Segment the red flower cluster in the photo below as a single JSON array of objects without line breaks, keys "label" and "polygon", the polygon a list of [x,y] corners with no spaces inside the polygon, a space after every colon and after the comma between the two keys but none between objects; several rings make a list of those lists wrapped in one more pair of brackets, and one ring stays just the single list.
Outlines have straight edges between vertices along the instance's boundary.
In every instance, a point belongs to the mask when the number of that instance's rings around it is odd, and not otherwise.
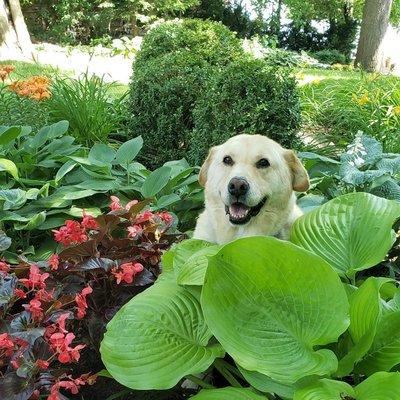
[{"label": "red flower cluster", "polygon": [[[111,200],[110,207],[111,211],[116,211],[123,210],[124,208],[121,204],[121,203],[120,199],[116,196],[110,196]],[[126,204],[125,209],[127,211],[129,211],[131,207],[137,204],[138,204],[138,200],[132,200]]]},{"label": "red flower cluster", "polygon": [[14,343],[11,336],[8,335],[10,334],[4,333],[2,334],[0,334],[0,354],[3,353],[8,357],[10,357],[13,353],[14,347]]},{"label": "red flower cluster", "polygon": [[77,316],[78,319],[82,319],[86,314],[86,311],[88,307],[86,299],[86,296],[92,293],[93,289],[89,286],[83,289],[80,293],[76,295],[75,300],[77,304],[78,307]]},{"label": "red flower cluster", "polygon": [[69,380],[58,380],[51,388],[50,394],[46,400],[60,400],[61,397],[59,391],[60,389],[64,389],[68,390],[73,394],[77,394],[81,386],[88,384],[93,384],[97,376],[88,374],[83,374],[79,378],[73,379],[69,374],[66,378]]},{"label": "red flower cluster", "polygon": [[28,279],[24,278],[20,279],[19,281],[25,286],[30,289],[35,289],[37,288],[42,289],[46,287],[45,280],[49,277],[49,273],[45,273],[41,274],[38,266],[33,264],[30,268],[29,278]]},{"label": "red flower cluster", "polygon": [[112,273],[116,278],[117,284],[124,282],[129,284],[133,282],[134,278],[138,273],[142,272],[144,268],[142,264],[138,263],[134,263],[130,262],[131,263],[125,263],[120,266],[121,271],[119,271],[115,268],[112,269]]},{"label": "red flower cluster", "polygon": [[86,232],[86,228],[77,221],[71,220],[66,220],[65,225],[58,230],[53,230],[54,235],[54,239],[59,242],[66,246],[78,244],[85,242],[88,238]]},{"label": "red flower cluster", "polygon": [[99,229],[99,225],[93,216],[89,215],[84,212],[83,213],[83,218],[81,224],[85,229],[92,230],[97,230]]},{"label": "red flower cluster", "polygon": [[4,261],[0,261],[0,273],[5,273],[5,274],[9,272],[10,268],[9,264],[8,264]]},{"label": "red flower cluster", "polygon": [[48,260],[48,264],[50,265],[52,271],[53,270],[57,270],[59,266],[59,256],[57,254],[53,254]]}]

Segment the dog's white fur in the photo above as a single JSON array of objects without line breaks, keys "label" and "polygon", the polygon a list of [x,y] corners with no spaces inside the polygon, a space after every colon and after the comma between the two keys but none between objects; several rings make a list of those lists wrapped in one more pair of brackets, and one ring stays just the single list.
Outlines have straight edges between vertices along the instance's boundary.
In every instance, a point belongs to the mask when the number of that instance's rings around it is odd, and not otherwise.
[{"label": "dog's white fur", "polygon": [[[309,187],[309,180],[307,172],[292,150],[285,149],[273,140],[261,135],[239,135],[231,138],[223,144],[212,148],[200,171],[199,178],[200,183],[205,187],[205,209],[198,219],[193,238],[201,239],[220,244],[228,242],[242,236],[265,235],[274,236],[284,239],[288,238],[291,225],[302,213],[296,202],[294,191],[305,192]],[[267,200],[258,215],[252,217],[246,225],[235,225],[230,222],[224,207],[229,204],[228,184],[233,177],[240,177],[246,179],[250,186],[246,202],[248,206],[254,207],[266,196]],[[257,161],[265,157],[270,163],[269,167],[260,169],[256,167]],[[234,163],[231,167],[222,163],[225,156],[230,156]]]}]

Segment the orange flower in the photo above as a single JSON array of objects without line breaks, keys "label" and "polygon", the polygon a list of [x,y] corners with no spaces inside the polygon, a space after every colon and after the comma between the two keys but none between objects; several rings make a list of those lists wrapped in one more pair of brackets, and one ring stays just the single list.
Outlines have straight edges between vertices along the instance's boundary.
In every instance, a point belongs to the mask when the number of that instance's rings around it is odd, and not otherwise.
[{"label": "orange flower", "polygon": [[49,90],[50,79],[46,77],[42,76],[34,76],[26,80],[21,81],[17,81],[9,85],[9,90],[13,91],[20,96],[24,97],[28,97],[34,100],[39,101],[51,98],[51,94]]},{"label": "orange flower", "polygon": [[4,65],[0,66],[0,79],[4,82],[8,75],[15,70],[15,67],[11,65]]}]

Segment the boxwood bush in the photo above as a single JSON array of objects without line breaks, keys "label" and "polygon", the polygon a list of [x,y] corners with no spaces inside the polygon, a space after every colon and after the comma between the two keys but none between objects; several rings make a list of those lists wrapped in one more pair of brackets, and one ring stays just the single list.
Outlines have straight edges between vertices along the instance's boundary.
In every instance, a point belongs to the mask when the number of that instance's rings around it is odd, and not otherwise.
[{"label": "boxwood bush", "polygon": [[300,123],[300,113],[299,100],[295,80],[287,69],[277,69],[269,66],[262,60],[244,58],[231,64],[209,78],[206,89],[198,99],[194,111],[194,118],[195,128],[191,138],[189,156],[190,162],[201,163],[205,156],[210,146],[221,143],[236,134],[243,133],[267,135],[285,146],[292,148],[299,147],[300,141],[296,133]]},{"label": "boxwood bush", "polygon": [[334,49],[326,49],[314,53],[313,55],[319,62],[328,64],[332,65],[337,63],[342,64],[346,64],[348,61],[346,55]]},{"label": "boxwood bush", "polygon": [[192,112],[197,96],[203,85],[208,71],[208,64],[200,57],[188,52],[167,54],[147,61],[145,68],[136,68],[131,85],[131,104],[132,116],[130,124],[131,135],[135,136],[140,132],[144,140],[144,149],[140,161],[152,166],[158,166],[172,159],[179,159],[185,157],[190,136],[194,126]]},{"label": "boxwood bush", "polygon": [[143,41],[141,49],[137,56],[136,65],[142,64],[149,60],[160,56],[178,51],[189,51],[193,54],[199,56],[212,65],[223,65],[228,63],[232,60],[241,56],[244,52],[240,41],[236,36],[236,34],[220,23],[211,21],[206,21],[198,19],[186,19],[182,20],[166,22],[159,25],[150,30]]}]

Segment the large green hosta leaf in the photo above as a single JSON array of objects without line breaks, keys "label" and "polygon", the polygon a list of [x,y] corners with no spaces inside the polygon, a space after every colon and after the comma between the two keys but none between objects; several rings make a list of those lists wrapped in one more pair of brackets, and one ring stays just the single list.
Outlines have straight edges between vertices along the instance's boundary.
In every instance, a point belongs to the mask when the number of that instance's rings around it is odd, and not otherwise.
[{"label": "large green hosta leaf", "polygon": [[354,388],[344,382],[323,379],[297,391],[296,392],[293,400],[381,400],[396,400],[400,399],[400,373],[396,372],[389,373],[385,372],[378,372],[373,375]]},{"label": "large green hosta leaf", "polygon": [[358,290],[351,294],[349,299],[350,307],[350,324],[349,331],[353,344],[344,358],[340,360],[337,376],[346,376],[352,372],[354,364],[362,359],[368,351],[372,345],[379,320],[381,316],[384,304],[381,298],[380,293],[385,284],[391,282],[391,279],[370,277],[362,284]]},{"label": "large green hosta leaf", "polygon": [[340,400],[355,399],[355,394],[354,390],[351,386],[344,382],[337,381],[326,379],[322,379],[302,389],[296,391],[293,400]]},{"label": "large green hosta leaf", "polygon": [[239,366],[239,370],[248,383],[254,388],[264,393],[273,393],[278,395],[284,398],[292,398],[294,393],[294,387],[291,385],[287,385],[277,382],[265,375],[255,371],[248,371],[240,367]]},{"label": "large green hosta leaf", "polygon": [[364,381],[355,388],[356,394],[356,400],[396,400],[400,399],[400,373],[398,372],[386,373],[388,372],[377,372]]},{"label": "large green hosta leaf", "polygon": [[202,306],[208,326],[226,350],[240,366],[250,371],[258,371],[282,383],[292,383],[307,375],[320,375],[332,373],[337,367],[337,360],[332,351],[325,349],[314,350],[314,347],[337,341],[339,335],[345,331],[348,325],[348,303],[346,294],[340,279],[331,266],[319,257],[290,243],[267,237],[250,237],[240,239],[224,246],[215,256],[210,259],[202,294]]},{"label": "large green hosta leaf", "polygon": [[395,311],[393,312],[389,312],[382,315],[377,326],[374,339],[372,345],[364,359],[357,365],[356,370],[369,375],[378,371],[390,371],[395,366],[400,363],[400,311]]},{"label": "large green hosta leaf", "polygon": [[205,323],[199,302],[195,295],[169,280],[164,280],[135,297],[118,312],[108,325],[101,347],[102,359],[107,369],[116,380],[128,387],[141,390],[152,389],[165,389],[173,387],[186,375],[200,373],[210,366],[216,357],[222,357],[225,353],[219,344],[209,344],[212,335]]},{"label": "large green hosta leaf", "polygon": [[254,393],[250,389],[227,387],[227,388],[217,389],[207,389],[203,390],[198,394],[190,398],[192,399],[201,400],[259,400],[267,398]]},{"label": "large green hosta leaf", "polygon": [[400,206],[398,202],[388,200],[365,193],[351,193],[332,200],[298,219],[292,227],[291,238],[292,242],[320,256],[330,263],[341,275],[354,275],[354,272],[369,268],[382,261],[393,244],[395,237],[392,227],[393,223],[400,217]]}]

